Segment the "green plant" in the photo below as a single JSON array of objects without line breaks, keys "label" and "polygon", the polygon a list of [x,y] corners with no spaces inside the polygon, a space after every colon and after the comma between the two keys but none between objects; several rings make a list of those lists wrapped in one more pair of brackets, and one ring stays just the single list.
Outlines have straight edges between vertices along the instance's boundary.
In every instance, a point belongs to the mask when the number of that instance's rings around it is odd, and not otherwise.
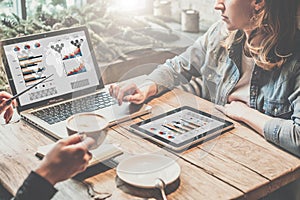
[{"label": "green plant", "polygon": [[[178,39],[172,32],[170,27],[162,20],[150,16],[146,17],[139,17],[123,15],[119,13],[110,13],[108,8],[109,4],[109,0],[98,0],[91,4],[88,4],[81,8],[75,7],[71,7],[67,9],[59,10],[56,9],[58,4],[66,1],[62,0],[56,0],[49,4],[45,5],[41,4],[37,7],[34,15],[26,20],[22,20],[16,14],[6,15],[4,14],[0,15],[0,38],[3,39],[36,33],[82,25],[86,25],[89,30],[93,46],[96,52],[97,61],[100,63],[108,63],[118,59],[128,60],[127,54],[133,51],[159,47],[164,47],[165,43],[161,39],[161,35],[175,40]],[[156,31],[156,37],[151,36],[151,27],[153,23],[161,27],[161,31]],[[0,78],[0,85],[7,84],[2,82]]]}]

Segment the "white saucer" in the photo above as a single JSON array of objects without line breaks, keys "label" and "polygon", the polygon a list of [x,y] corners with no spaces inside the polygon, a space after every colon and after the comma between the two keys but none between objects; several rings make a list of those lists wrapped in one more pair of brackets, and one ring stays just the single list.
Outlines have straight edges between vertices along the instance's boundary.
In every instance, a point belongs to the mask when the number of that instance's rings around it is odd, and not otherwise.
[{"label": "white saucer", "polygon": [[175,160],[168,157],[164,156],[150,154],[148,155],[139,155],[130,157],[121,161],[117,167],[117,174],[119,178],[125,182],[137,187],[146,188],[151,188],[155,187],[155,182],[157,178],[161,178],[167,185],[175,181],[179,177],[180,173],[180,167]]}]

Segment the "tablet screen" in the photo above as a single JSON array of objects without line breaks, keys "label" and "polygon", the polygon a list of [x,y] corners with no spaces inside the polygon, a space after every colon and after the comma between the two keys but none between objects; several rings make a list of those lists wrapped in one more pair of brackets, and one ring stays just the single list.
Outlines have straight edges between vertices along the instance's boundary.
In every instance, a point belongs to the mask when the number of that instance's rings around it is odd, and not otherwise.
[{"label": "tablet screen", "polygon": [[179,147],[187,144],[211,134],[218,132],[219,133],[229,127],[233,127],[232,123],[209,114],[195,109],[190,107],[185,106],[171,111],[153,118],[140,122],[130,127],[149,136],[159,140],[166,144],[171,145],[175,147]]}]

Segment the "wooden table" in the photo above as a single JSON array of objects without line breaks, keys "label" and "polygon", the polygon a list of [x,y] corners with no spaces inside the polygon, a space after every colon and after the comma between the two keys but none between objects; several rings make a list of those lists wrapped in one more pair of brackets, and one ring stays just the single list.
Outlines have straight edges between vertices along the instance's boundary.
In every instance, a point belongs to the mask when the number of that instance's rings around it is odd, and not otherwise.
[{"label": "wooden table", "polygon": [[[251,199],[258,199],[295,180],[300,178],[300,159],[274,146],[245,125],[235,122],[235,128],[220,136],[181,153],[174,153],[167,151],[152,143],[128,131],[128,125],[142,119],[140,118],[112,127],[105,142],[117,145],[125,153],[114,160],[120,160],[126,156],[145,153],[157,153],[177,157],[177,161],[181,168],[181,174],[179,180],[167,187],[168,199]],[[0,181],[7,190],[14,194],[30,171],[36,167],[40,162],[34,155],[38,146],[53,143],[50,139],[22,121],[16,124],[7,125],[0,128],[0,144],[1,162]],[[89,177],[84,180],[93,184],[96,190],[112,193],[111,199],[145,199],[160,198],[158,190],[152,189],[142,189],[131,186],[118,179],[115,168],[108,168],[99,164],[78,178]],[[191,94],[175,89],[149,102],[153,107],[152,113],[141,118],[145,119],[184,105],[188,105],[222,117],[226,117],[215,110],[213,104]],[[79,180],[71,179],[55,185],[60,191],[53,197],[58,200],[71,199],[90,199],[85,186]]]}]

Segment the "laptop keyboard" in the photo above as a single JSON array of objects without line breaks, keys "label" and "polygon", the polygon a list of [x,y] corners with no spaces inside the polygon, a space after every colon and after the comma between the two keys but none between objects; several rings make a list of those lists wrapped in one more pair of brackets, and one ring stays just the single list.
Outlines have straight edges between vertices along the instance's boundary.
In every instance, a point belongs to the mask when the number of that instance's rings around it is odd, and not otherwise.
[{"label": "laptop keyboard", "polygon": [[107,107],[113,105],[117,103],[118,102],[107,93],[105,92],[101,92],[90,96],[78,99],[68,102],[54,106],[46,108],[45,109],[34,112],[32,114],[50,124],[54,124],[65,120],[70,116],[77,113],[86,112],[90,112]]}]

